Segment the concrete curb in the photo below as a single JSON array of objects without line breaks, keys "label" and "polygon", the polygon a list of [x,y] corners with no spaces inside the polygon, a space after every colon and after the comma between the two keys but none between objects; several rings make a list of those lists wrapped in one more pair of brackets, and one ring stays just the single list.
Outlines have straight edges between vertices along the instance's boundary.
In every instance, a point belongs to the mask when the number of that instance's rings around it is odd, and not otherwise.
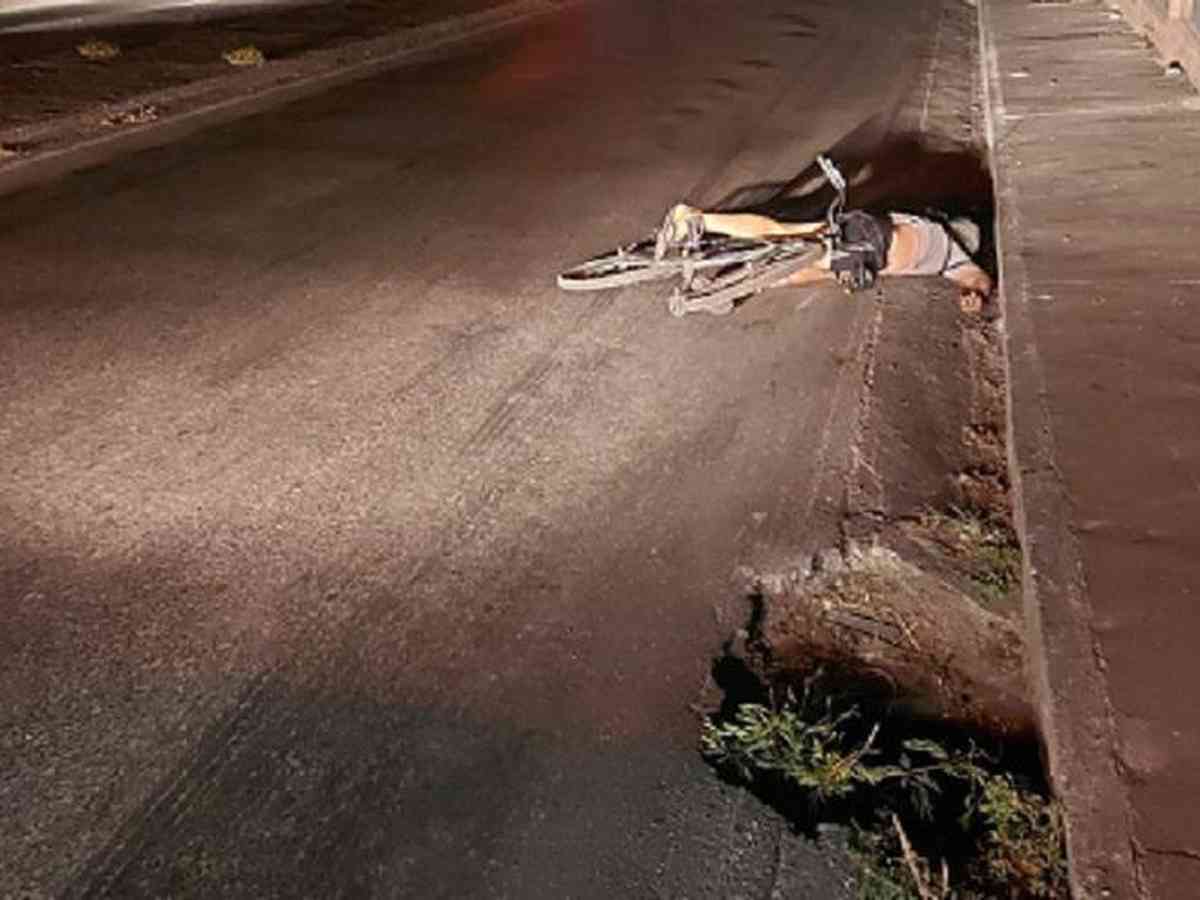
[{"label": "concrete curb", "polygon": [[1015,522],[1024,552],[1023,588],[1027,668],[1052,787],[1065,810],[1072,894],[1077,898],[1131,898],[1140,896],[1129,829],[1127,788],[1121,778],[1114,753],[1116,738],[1110,703],[1091,628],[1092,610],[1083,579],[1079,545],[1069,526],[1067,495],[1056,461],[1055,439],[1046,402],[1046,384],[1029,304],[1028,280],[1022,252],[1020,198],[1009,172],[1013,163],[999,130],[1005,121],[1004,95],[990,14],[991,0],[979,2],[980,51],[988,148],[996,199],[995,228],[1001,304],[1005,328],[1004,355],[1008,387],[1008,449]]},{"label": "concrete curb", "polygon": [[[416,62],[447,46],[489,34],[539,16],[561,11],[587,0],[514,0],[494,8],[343,46],[320,50],[265,66],[132,97],[79,116],[62,117],[34,125],[0,131],[0,146],[31,146],[33,151],[0,163],[0,195],[8,194],[85,167],[96,165],[121,154],[166,143],[209,126],[243,117],[405,64]],[[105,119],[115,114],[130,113],[152,107],[165,113],[147,123],[115,126],[105,125]]]}]

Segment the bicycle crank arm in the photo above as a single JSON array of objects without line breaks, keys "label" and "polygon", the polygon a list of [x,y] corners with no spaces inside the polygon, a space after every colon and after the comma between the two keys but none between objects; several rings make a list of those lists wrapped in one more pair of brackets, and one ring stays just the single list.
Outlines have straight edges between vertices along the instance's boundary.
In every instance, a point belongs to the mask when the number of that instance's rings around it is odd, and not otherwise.
[{"label": "bicycle crank arm", "polygon": [[671,314],[676,317],[682,317],[692,313],[708,313],[714,315],[726,315],[734,311],[735,305],[734,297],[728,296],[729,292],[689,297],[685,291],[677,289],[672,294],[668,301],[668,308]]}]

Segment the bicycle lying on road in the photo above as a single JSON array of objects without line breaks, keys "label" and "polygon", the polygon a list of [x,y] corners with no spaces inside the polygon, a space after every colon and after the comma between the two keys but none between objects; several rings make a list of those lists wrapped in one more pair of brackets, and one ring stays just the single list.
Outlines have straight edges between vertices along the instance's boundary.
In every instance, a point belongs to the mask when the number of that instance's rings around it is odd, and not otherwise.
[{"label": "bicycle lying on road", "polygon": [[722,315],[730,313],[740,302],[825,259],[840,283],[853,290],[868,287],[874,280],[874,271],[864,263],[871,248],[846,240],[842,228],[848,184],[834,163],[822,154],[816,159],[826,179],[836,192],[827,210],[823,230],[813,234],[745,238],[692,231],[675,247],[660,233],[595,257],[558,275],[558,286],[565,291],[587,291],[617,288],[678,277],[681,281],[669,298],[669,310],[676,317],[698,312]]}]

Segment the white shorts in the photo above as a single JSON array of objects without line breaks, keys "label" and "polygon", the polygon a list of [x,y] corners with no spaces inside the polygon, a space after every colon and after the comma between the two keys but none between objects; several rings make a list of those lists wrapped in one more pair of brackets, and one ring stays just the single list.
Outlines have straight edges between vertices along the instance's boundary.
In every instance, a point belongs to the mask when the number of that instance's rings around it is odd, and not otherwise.
[{"label": "white shorts", "polygon": [[[906,269],[893,271],[888,274],[923,276],[944,276],[965,265],[974,264],[967,250],[962,244],[963,239],[971,240],[969,235],[952,235],[943,224],[921,217],[902,213],[891,213],[893,225],[904,225],[914,229],[918,239],[917,251],[913,262]],[[976,245],[978,241],[977,225],[964,220],[962,226],[964,230],[974,229]]]}]

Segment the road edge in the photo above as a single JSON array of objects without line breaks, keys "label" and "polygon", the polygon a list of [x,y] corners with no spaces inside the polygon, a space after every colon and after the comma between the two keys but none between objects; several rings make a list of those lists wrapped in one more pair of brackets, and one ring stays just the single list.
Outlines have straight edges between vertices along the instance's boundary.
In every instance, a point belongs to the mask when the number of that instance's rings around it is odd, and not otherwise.
[{"label": "road edge", "polygon": [[[241,118],[406,64],[416,63],[451,45],[482,37],[583,3],[589,0],[511,0],[496,7],[337,47],[321,49],[250,70],[233,70],[229,74],[130,97],[82,115],[58,117],[43,123],[0,131],[0,146],[30,146],[36,149],[0,164],[0,197],[131,152],[168,143],[207,127]],[[105,126],[104,116],[152,107],[165,113],[143,124]]]},{"label": "road edge", "polygon": [[1021,249],[1020,197],[1009,170],[1013,161],[998,132],[1005,121],[1005,106],[991,13],[993,0],[982,0],[977,4],[986,143],[996,199],[994,224],[998,273],[998,298],[1004,321],[1003,361],[1007,379],[1008,461],[1015,523],[1023,550],[1023,584],[1026,666],[1051,785],[1064,810],[1071,890],[1075,898],[1132,898],[1140,895],[1129,825],[1129,802],[1115,752],[1116,732],[1101,660],[1091,626],[1093,615],[1084,577],[1080,549],[1071,529],[1068,495],[1057,465],[1055,442],[1037,336],[1028,303],[1028,278]]}]

